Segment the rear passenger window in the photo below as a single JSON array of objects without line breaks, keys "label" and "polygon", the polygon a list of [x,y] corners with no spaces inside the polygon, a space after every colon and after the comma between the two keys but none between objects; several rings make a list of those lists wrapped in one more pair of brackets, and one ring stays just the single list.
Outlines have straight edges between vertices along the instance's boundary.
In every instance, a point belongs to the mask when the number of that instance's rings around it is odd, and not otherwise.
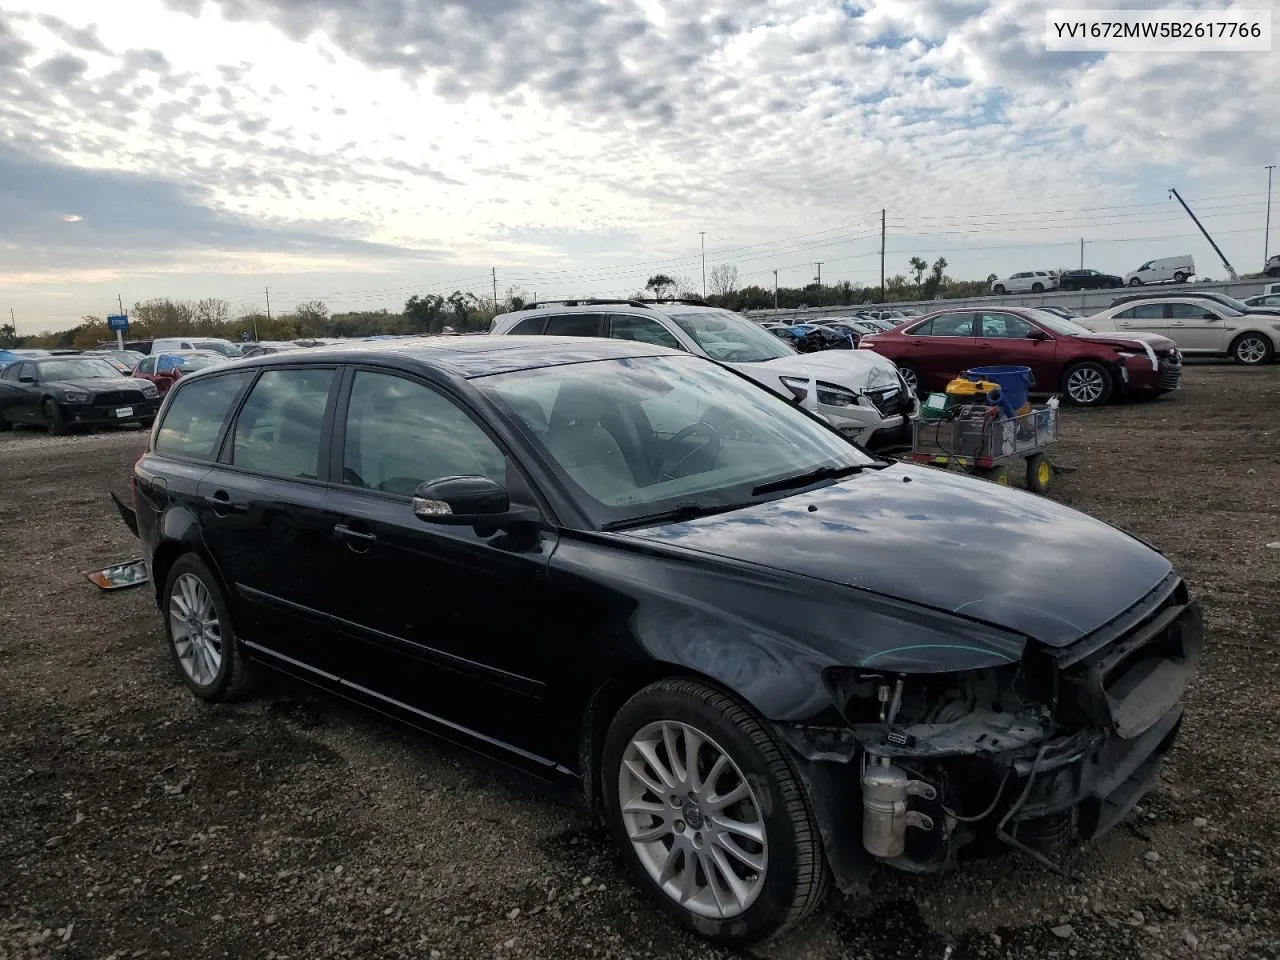
[{"label": "rear passenger window", "polygon": [[507,463],[504,454],[467,413],[449,399],[416,382],[385,374],[357,371],[352,386],[346,424],[343,484],[409,497],[420,484],[452,476],[484,476],[508,486]]},{"label": "rear passenger window", "polygon": [[231,463],[243,468],[280,477],[318,479],[321,439],[328,396],[335,372],[331,370],[286,369],[265,371],[252,389],[236,421]]},{"label": "rear passenger window", "polygon": [[211,460],[216,456],[215,446],[220,432],[235,400],[252,374],[246,371],[185,383],[174,392],[157,433],[154,448],[160,454]]},{"label": "rear passenger window", "polygon": [[533,316],[521,320],[508,331],[508,335],[536,335],[542,333],[542,327],[545,321],[545,316]]},{"label": "rear passenger window", "polygon": [[551,336],[583,336],[592,337],[603,336],[603,314],[574,313],[570,314],[554,315],[548,318],[545,334]]}]

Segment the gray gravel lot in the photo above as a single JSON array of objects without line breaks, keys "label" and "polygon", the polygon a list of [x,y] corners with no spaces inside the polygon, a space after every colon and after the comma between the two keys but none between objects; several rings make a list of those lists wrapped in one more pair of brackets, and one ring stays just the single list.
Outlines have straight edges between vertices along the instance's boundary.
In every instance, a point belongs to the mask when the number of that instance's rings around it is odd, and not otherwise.
[{"label": "gray gravel lot", "polygon": [[[158,615],[145,589],[99,594],[83,572],[134,555],[136,546],[105,495],[108,484],[122,491],[144,437],[136,431],[54,439],[23,431],[0,435],[0,958],[407,957],[730,957],[672,928],[629,885],[601,827],[564,798],[344,706],[284,687],[246,705],[213,708],[192,699],[171,673]],[[774,958],[939,958],[1040,958],[1277,957],[1280,940],[1280,676],[1275,637],[1280,624],[1280,551],[1265,546],[1280,539],[1280,365],[1260,370],[1190,366],[1182,392],[1158,402],[1066,413],[1058,458],[1080,469],[1060,480],[1052,495],[1150,539],[1172,557],[1205,606],[1209,640],[1181,740],[1161,782],[1134,820],[1071,861],[1083,879],[1075,884],[1012,858],[942,878],[884,877],[866,902],[834,902],[801,928],[741,955]]]}]

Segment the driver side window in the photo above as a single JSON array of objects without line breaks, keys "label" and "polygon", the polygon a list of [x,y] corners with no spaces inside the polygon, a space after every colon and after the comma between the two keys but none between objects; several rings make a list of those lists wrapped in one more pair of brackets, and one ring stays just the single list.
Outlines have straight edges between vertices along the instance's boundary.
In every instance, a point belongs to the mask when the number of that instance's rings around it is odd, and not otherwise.
[{"label": "driver side window", "polygon": [[1033,328],[1031,324],[1019,317],[1005,313],[982,313],[980,317],[980,337],[987,338],[1020,339],[1028,337]]},{"label": "driver side window", "polygon": [[467,413],[445,396],[417,382],[397,376],[366,371],[355,372],[347,413],[342,479],[346,485],[409,497],[420,484],[451,476],[481,475],[509,487],[506,456]]},{"label": "driver side window", "polygon": [[156,358],[152,357],[147,357],[138,365],[138,371],[143,374],[155,374]]}]

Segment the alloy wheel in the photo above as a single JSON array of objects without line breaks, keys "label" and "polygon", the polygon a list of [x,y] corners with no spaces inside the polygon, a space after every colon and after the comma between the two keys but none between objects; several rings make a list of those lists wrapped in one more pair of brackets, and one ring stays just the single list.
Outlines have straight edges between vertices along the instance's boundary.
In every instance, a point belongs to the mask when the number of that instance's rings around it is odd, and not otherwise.
[{"label": "alloy wheel", "polygon": [[200,578],[191,573],[184,573],[175,581],[169,604],[169,614],[174,646],[181,668],[196,685],[207,686],[217,678],[222,662],[223,646],[220,623],[211,593]]},{"label": "alloy wheel", "polygon": [[1100,372],[1088,367],[1082,367],[1071,372],[1066,383],[1066,391],[1073,401],[1080,404],[1095,404],[1105,391],[1105,383]]},{"label": "alloy wheel", "polygon": [[683,908],[702,917],[725,919],[741,915],[754,903],[763,888],[768,864],[768,850],[762,809],[756,793],[730,755],[705,733],[686,723],[665,720],[647,724],[632,737],[624,751],[618,774],[618,799],[625,832],[642,867],[663,892]]},{"label": "alloy wheel", "polygon": [[1242,338],[1236,345],[1235,353],[1238,360],[1244,364],[1260,364],[1267,356],[1267,345],[1260,337],[1254,336]]},{"label": "alloy wheel", "polygon": [[902,377],[912,394],[918,395],[919,391],[919,379],[915,370],[909,367],[904,367],[899,369]]}]

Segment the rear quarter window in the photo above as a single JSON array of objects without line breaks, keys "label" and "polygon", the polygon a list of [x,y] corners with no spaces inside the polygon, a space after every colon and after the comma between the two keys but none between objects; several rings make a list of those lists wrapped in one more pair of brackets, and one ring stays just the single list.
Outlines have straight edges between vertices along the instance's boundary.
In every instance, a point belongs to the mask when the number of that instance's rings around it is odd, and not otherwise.
[{"label": "rear quarter window", "polygon": [[154,447],[155,452],[164,455],[211,460],[215,458],[218,438],[238,396],[252,374],[246,371],[186,382],[175,388],[157,432]]},{"label": "rear quarter window", "polygon": [[508,335],[537,335],[542,333],[542,329],[546,319],[545,316],[535,316],[522,319],[507,331]]}]

